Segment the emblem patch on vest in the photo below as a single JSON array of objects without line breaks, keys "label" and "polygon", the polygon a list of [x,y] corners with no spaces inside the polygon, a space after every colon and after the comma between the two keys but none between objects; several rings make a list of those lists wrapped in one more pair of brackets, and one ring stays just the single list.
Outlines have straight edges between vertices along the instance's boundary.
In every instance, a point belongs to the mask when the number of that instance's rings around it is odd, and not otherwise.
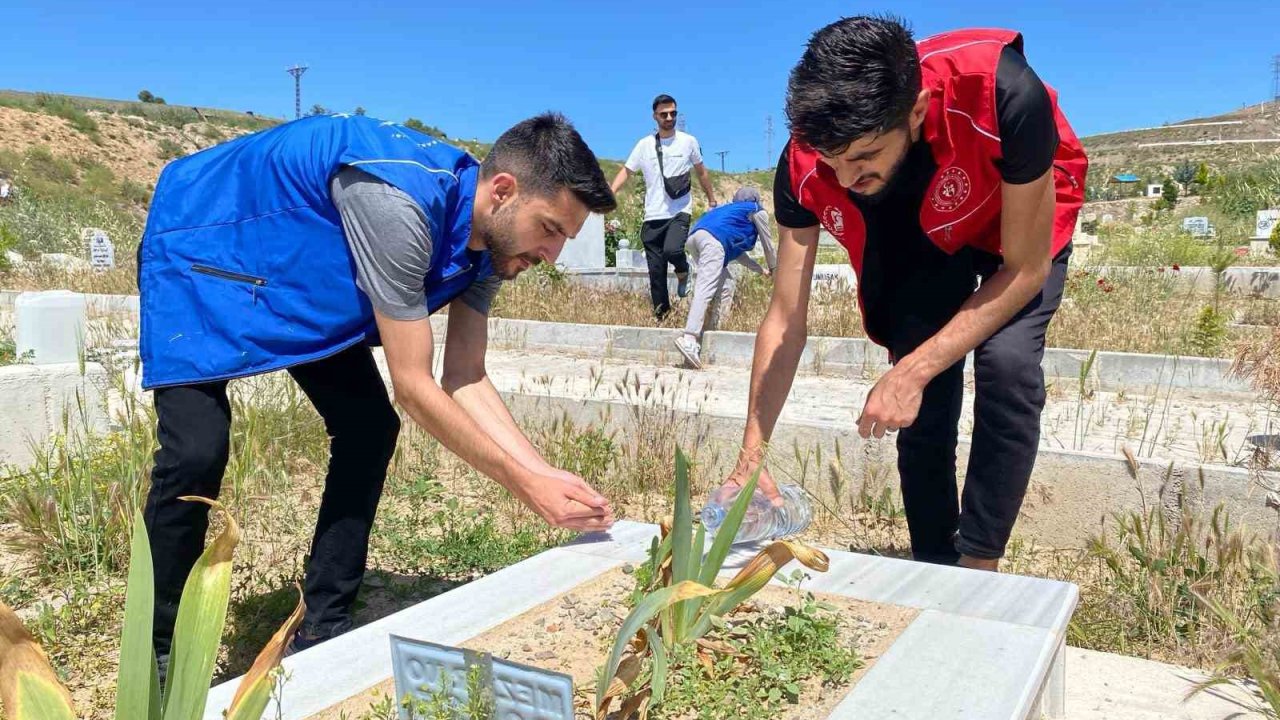
[{"label": "emblem patch on vest", "polygon": [[839,237],[843,237],[844,231],[844,224],[843,215],[840,210],[832,206],[826,206],[823,212],[822,223],[833,236]]},{"label": "emblem patch on vest", "polygon": [[968,198],[971,190],[971,182],[966,172],[961,167],[953,166],[943,171],[940,175],[931,196],[931,203],[935,210],[942,212],[952,212],[961,206]]}]

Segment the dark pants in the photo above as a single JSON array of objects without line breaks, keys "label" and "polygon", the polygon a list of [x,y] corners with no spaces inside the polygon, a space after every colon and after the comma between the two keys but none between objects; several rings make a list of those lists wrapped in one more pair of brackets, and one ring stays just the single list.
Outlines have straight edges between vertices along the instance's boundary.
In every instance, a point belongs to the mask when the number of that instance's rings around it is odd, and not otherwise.
[{"label": "dark pants", "polygon": [[[1027,489],[1039,446],[1040,416],[1047,396],[1041,367],[1047,326],[1061,300],[1067,272],[1068,248],[1054,260],[1043,290],[1003,327],[974,350],[975,401],[973,434],[963,496],[958,499],[956,463],[958,424],[964,391],[964,359],[935,378],[925,389],[919,415],[913,424],[900,430],[897,440],[898,464],[904,504],[915,560],[954,564],[961,554],[989,560],[1002,557]],[[940,325],[896,333],[891,349],[895,358],[902,358],[939,329]],[[987,278],[996,271],[998,260],[989,256],[973,262],[977,274]],[[901,317],[936,317],[935,312],[903,313]]]},{"label": "dark pants", "polygon": [[677,274],[687,274],[689,270],[685,249],[691,218],[688,213],[680,213],[669,219],[643,222],[641,235],[648,267],[651,299],[655,317],[662,320],[670,310],[670,305],[666,265],[671,264]]},{"label": "dark pants", "polygon": [[[368,346],[358,345],[333,356],[288,369],[321,416],[331,440],[329,466],[306,571],[304,594],[307,609],[303,627],[309,634],[327,636],[350,626],[351,610],[365,571],[369,535],[400,426]],[[155,390],[159,445],[144,514],[154,563],[155,589],[154,640],[158,656],[168,654],[183,587],[190,570],[203,550],[208,521],[208,506],[178,499],[187,494],[217,499],[228,458],[231,416],[225,381],[168,387]]]}]

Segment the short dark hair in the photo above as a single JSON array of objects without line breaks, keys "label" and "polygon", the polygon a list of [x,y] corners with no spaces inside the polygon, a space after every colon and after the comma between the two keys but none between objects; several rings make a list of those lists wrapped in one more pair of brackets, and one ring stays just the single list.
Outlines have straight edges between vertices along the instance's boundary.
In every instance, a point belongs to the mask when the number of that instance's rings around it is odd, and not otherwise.
[{"label": "short dark hair", "polygon": [[791,72],[787,89],[786,114],[790,130],[800,141],[828,154],[842,153],[852,142],[869,133],[880,133],[904,125],[921,89],[921,76],[916,46],[911,31],[904,21],[892,16],[859,16],[841,19],[819,30],[811,36],[803,56]]},{"label": "short dark hair", "polygon": [[677,104],[675,99],[671,96],[667,94],[659,94],[654,99],[652,105],[652,110],[655,111],[660,105],[669,104]]},{"label": "short dark hair", "polygon": [[547,112],[520,122],[501,135],[481,164],[481,176],[487,178],[502,172],[510,173],[516,177],[522,189],[536,196],[550,197],[567,187],[591,212],[606,214],[616,209],[616,200],[594,154],[569,120],[559,113]]}]

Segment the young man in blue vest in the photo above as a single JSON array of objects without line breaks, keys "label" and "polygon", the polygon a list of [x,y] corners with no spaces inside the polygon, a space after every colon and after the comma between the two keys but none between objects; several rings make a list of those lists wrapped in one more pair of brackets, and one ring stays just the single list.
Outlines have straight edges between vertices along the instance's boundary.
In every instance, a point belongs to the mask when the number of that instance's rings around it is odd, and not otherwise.
[{"label": "young man in blue vest", "polygon": [[[687,245],[695,270],[694,296],[684,331],[675,341],[676,348],[692,368],[701,369],[700,342],[704,329],[714,329],[728,312],[732,303],[736,282],[730,271],[730,264],[735,262],[758,274],[770,276],[776,262],[768,213],[761,207],[759,190],[743,186],[735,194],[732,203],[711,209],[701,217],[690,234]],[[763,246],[766,267],[762,267],[748,253],[758,242]]]},{"label": "young man in blue vest", "polygon": [[[144,515],[155,564],[155,644],[162,666],[166,663],[183,582],[204,546],[208,506],[179,500],[185,494],[217,498],[228,455],[230,408],[226,390],[229,379],[287,369],[319,412],[331,437],[330,461],[305,578],[306,618],[290,649],[301,650],[350,629],[352,607],[365,571],[369,534],[400,425],[369,346],[383,345],[397,404],[446,447],[504,487],[553,526],[582,531],[603,530],[614,521],[609,503],[578,476],[547,464],[522,433],[486,375],[487,313],[498,286],[534,264],[554,261],[591,212],[611,212],[616,203],[592,152],[565,117],[549,113],[519,123],[501,136],[482,163],[439,140],[396,124],[359,116],[315,116],[231,141],[169,164],[159,179],[139,253],[143,386],[155,391],[159,445]],[[449,311],[442,379],[432,376],[434,340],[429,315],[447,305]]]}]

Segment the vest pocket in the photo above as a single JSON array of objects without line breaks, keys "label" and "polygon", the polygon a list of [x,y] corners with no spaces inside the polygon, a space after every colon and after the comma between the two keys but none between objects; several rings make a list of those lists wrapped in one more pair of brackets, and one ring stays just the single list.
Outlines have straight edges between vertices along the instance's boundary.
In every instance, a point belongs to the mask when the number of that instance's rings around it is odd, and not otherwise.
[{"label": "vest pocket", "polygon": [[263,278],[221,269],[205,265],[197,264],[193,264],[190,269],[194,272],[230,281],[246,283],[261,287],[267,285],[267,280]]}]

